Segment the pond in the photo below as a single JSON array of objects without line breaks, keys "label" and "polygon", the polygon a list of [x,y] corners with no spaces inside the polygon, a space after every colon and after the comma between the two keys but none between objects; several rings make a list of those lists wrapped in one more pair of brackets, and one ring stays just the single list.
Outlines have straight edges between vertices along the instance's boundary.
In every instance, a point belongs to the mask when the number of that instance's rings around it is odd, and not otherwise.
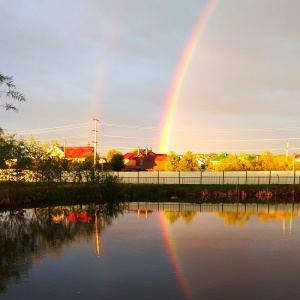
[{"label": "pond", "polygon": [[149,203],[136,202],[132,203],[98,204],[49,207],[0,212],[0,299],[196,299],[300,299],[300,204],[215,204]]}]

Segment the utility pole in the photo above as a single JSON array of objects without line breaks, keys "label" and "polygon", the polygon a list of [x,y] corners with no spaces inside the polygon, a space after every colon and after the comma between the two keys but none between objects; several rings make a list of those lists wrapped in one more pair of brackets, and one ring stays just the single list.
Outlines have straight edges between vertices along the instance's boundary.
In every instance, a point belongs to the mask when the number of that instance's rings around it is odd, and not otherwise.
[{"label": "utility pole", "polygon": [[288,158],[289,150],[289,142],[287,139],[286,144],[286,158]]},{"label": "utility pole", "polygon": [[97,146],[98,142],[97,139],[98,133],[97,126],[99,122],[99,120],[95,119],[93,119],[94,124],[94,128],[93,133],[94,131],[94,143],[93,141],[94,145],[94,163],[93,161],[94,166],[96,165],[97,151]]}]

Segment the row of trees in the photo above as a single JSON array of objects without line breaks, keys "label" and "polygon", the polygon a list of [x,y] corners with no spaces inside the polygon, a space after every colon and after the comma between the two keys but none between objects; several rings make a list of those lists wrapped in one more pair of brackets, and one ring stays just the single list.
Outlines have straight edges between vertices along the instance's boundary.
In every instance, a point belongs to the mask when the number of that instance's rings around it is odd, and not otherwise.
[{"label": "row of trees", "polygon": [[[111,170],[118,171],[122,170],[124,166],[123,157],[122,153],[114,149],[108,151],[106,157],[108,164],[104,165],[99,165],[99,158],[95,166],[93,156],[88,157],[82,161],[72,161],[62,158],[47,156],[48,149],[58,142],[54,141],[50,144],[37,141],[31,136],[28,140],[20,139],[16,139],[14,135],[9,134],[2,130],[0,133],[0,168],[2,171],[2,176],[6,176],[5,170],[13,170],[15,176],[21,178],[26,170],[34,171],[36,181],[62,181],[63,171],[72,172],[74,181],[91,181],[95,175],[93,171]],[[300,170],[300,164],[293,156],[275,155],[267,151],[256,157],[245,154],[236,155],[232,154],[228,154],[225,158],[214,164],[211,163],[212,154],[202,158],[203,165],[199,163],[199,158],[190,151],[188,151],[182,156],[177,155],[176,152],[170,152],[165,163],[165,171],[198,171],[202,170],[211,171],[236,171],[291,170]]]},{"label": "row of trees", "polygon": [[[80,181],[84,175],[91,177],[91,174],[84,174],[83,171],[93,169],[93,156],[89,157],[82,162],[72,161],[55,157],[51,157],[46,153],[51,145],[47,144],[43,144],[32,137],[27,141],[23,139],[16,139],[15,136],[2,131],[0,134],[0,166],[2,179],[9,181],[20,181],[24,180],[39,181],[45,181],[49,182],[54,181],[60,181],[64,171],[70,171],[74,174],[75,180]],[[97,165],[98,169],[101,166]]]},{"label": "row of trees", "polygon": [[176,152],[172,151],[171,151],[167,158],[165,165],[165,170],[168,171],[197,171],[201,170],[201,166],[198,162],[196,157],[191,151],[187,151],[185,155],[182,157],[176,154]]},{"label": "row of trees", "polygon": [[275,155],[266,150],[261,153],[263,154],[255,156],[243,153],[239,155],[229,154],[218,162],[212,163],[211,160],[217,154],[211,154],[206,156],[202,155],[202,164],[198,163],[197,156],[190,151],[187,151],[183,157],[178,155],[174,152],[170,152],[170,154],[167,158],[165,166],[165,171],[198,171],[202,169],[208,171],[258,171],[281,170],[283,171],[288,170],[300,170],[300,163],[296,160],[294,156],[279,155]]},{"label": "row of trees", "polygon": [[229,154],[225,158],[214,164],[208,162],[207,167],[208,172],[209,171],[269,171],[273,170],[282,171],[300,170],[300,163],[296,160],[294,156],[279,155],[275,155],[266,150],[262,152],[262,154],[254,157],[243,153],[239,155]]},{"label": "row of trees", "polygon": [[[0,133],[0,179],[10,183],[23,181],[44,182],[60,182],[64,181],[73,182],[101,182],[105,176],[102,172],[104,167],[99,163],[99,156],[94,166],[94,157],[91,155],[80,161],[76,160],[70,160],[49,155],[49,149],[58,143],[54,141],[50,144],[37,141],[31,136],[28,141],[22,138],[18,139],[13,135],[2,130]],[[112,169],[118,171],[123,168],[123,155],[116,151],[108,151],[109,166],[105,164],[104,168]]]}]

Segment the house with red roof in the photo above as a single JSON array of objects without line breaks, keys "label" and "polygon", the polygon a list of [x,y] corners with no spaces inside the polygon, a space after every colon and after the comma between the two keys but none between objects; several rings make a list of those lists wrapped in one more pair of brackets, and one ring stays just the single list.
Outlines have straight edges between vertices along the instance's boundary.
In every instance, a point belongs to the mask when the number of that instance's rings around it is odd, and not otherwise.
[{"label": "house with red roof", "polygon": [[51,157],[55,157],[64,158],[70,160],[82,161],[86,159],[88,157],[94,154],[94,147],[90,146],[67,146],[69,147],[64,146],[64,147],[55,146],[49,150],[47,154],[47,155]]},{"label": "house with red roof", "polygon": [[164,170],[165,166],[165,163],[167,156],[166,154],[156,154],[151,150],[153,149],[143,148],[138,148],[133,151],[134,152],[127,153],[123,156],[125,168],[124,171],[135,171],[158,170]]}]

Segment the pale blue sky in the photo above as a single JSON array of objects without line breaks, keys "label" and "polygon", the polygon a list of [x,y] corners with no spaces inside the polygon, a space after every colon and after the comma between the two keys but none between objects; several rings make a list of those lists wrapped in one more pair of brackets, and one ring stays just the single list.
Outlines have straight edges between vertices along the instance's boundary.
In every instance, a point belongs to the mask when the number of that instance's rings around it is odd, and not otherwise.
[{"label": "pale blue sky", "polygon": [[[69,0],[42,1],[38,0],[0,0],[0,72],[13,77],[18,89],[26,95],[28,101],[19,105],[19,113],[0,111],[0,126],[11,132],[22,132],[26,139],[31,132],[37,139],[44,140],[53,138],[68,145],[85,145],[93,141],[93,118],[99,119],[99,151],[102,156],[113,147],[125,153],[136,147],[151,147],[158,153],[159,143],[160,122],[166,97],[184,49],[208,0],[91,0],[87,1]],[[286,140],[289,140],[290,153],[300,152],[300,126],[298,113],[300,109],[300,37],[300,0],[219,0],[215,10],[194,56],[184,82],[174,117],[172,134],[170,138],[170,149],[182,155],[189,149],[195,153],[223,152],[238,153],[242,152],[261,153],[264,148],[276,153],[285,153]],[[145,127],[137,129],[133,126]],[[45,129],[56,127],[50,131]]]}]

